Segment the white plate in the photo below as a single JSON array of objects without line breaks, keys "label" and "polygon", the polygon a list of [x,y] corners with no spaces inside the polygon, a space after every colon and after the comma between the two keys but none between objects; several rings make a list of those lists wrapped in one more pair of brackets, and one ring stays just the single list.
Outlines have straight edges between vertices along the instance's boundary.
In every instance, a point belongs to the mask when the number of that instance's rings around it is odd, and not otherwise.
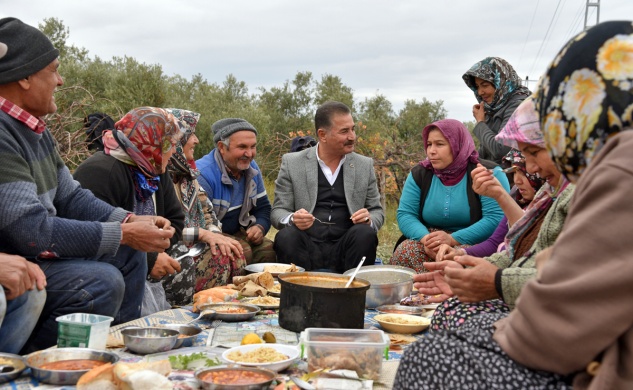
[{"label": "white plate", "polygon": [[[222,353],[222,359],[230,363],[237,364],[244,366],[262,368],[268,369],[277,372],[285,369],[291,365],[299,356],[299,351],[298,347],[284,344],[250,344],[248,345],[244,345],[231,348]],[[227,356],[235,351],[239,351],[245,353],[261,348],[265,348],[267,347],[272,348],[283,354],[288,356],[288,359],[282,361],[271,363],[251,363],[239,362],[229,359]]]},{"label": "white plate", "polygon": [[259,304],[252,301],[258,298],[246,298],[241,301],[244,303],[246,303],[251,305],[255,305],[261,308],[262,309],[279,309],[279,303],[280,299],[278,298],[274,298],[278,301],[277,302],[276,304]]},{"label": "white plate", "polygon": [[[245,267],[245,270],[249,273],[255,273],[264,272],[264,268],[267,266],[272,266],[287,265],[288,267],[292,266],[290,264],[276,263],[256,263],[254,264],[250,264]],[[305,270],[304,268],[297,266],[295,267],[299,270],[296,272],[304,272]],[[271,273],[273,277],[277,277],[280,273],[276,272],[275,273]]]},{"label": "white plate", "polygon": [[[279,292],[275,291],[268,290],[268,295],[271,296],[276,297],[280,297],[280,290]],[[275,281],[274,284],[275,286],[280,288],[280,283],[277,281]]]}]

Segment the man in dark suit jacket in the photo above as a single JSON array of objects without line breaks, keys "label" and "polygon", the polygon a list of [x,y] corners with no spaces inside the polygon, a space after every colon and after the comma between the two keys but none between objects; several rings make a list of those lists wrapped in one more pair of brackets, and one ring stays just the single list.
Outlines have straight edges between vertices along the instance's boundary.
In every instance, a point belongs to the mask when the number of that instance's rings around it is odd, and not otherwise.
[{"label": "man in dark suit jacket", "polygon": [[326,270],[341,273],[358,265],[362,257],[366,256],[366,264],[374,264],[378,242],[377,232],[384,222],[384,214],[380,201],[372,159],[353,152],[356,140],[355,125],[350,110],[345,104],[338,102],[326,102],[317,109],[315,120],[318,143],[315,147],[284,155],[276,183],[274,203],[271,214],[272,223],[279,231],[275,238],[274,248],[277,254],[277,260],[282,263],[294,263],[308,270]]}]

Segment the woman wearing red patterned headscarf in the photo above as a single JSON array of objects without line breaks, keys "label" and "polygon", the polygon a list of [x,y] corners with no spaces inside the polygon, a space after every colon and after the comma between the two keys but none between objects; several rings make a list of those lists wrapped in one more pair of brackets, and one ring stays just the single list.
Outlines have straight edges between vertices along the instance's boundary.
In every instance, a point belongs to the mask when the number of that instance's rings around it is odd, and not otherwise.
[{"label": "woman wearing red patterned headscarf", "polygon": [[[141,107],[132,110],[115,124],[115,130],[103,132],[104,152],[98,152],[80,164],[73,176],[86,188],[91,190],[96,196],[114,206],[121,207],[138,215],[157,215],[167,218],[176,230],[171,240],[172,245],[180,240],[184,222],[183,211],[166,168],[182,133],[174,116],[163,109],[151,107]],[[148,279],[158,281],[165,277],[181,271],[181,265],[166,253],[147,253]],[[153,310],[170,308],[163,296]],[[145,306],[142,311],[142,315],[150,314]]]}]

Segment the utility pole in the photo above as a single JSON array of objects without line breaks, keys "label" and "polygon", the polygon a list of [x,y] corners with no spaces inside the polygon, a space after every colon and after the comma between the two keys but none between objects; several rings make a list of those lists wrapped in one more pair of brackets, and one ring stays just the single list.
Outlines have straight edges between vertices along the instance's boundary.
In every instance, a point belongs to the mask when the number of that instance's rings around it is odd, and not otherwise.
[{"label": "utility pole", "polygon": [[[584,30],[586,30],[591,27],[599,23],[600,5],[600,0],[587,0],[586,7],[584,25]],[[590,9],[590,7],[595,7],[596,9],[596,15],[595,22],[592,26],[587,24],[588,20],[588,16]]]}]

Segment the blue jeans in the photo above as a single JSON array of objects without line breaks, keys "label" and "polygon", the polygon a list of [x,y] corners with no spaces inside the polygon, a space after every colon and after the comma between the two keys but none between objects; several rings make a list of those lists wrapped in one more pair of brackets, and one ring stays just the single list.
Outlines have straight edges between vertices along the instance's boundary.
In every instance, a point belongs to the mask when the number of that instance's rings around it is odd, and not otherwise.
[{"label": "blue jeans", "polygon": [[144,284],[147,273],[146,254],[122,245],[114,257],[104,257],[96,260],[84,259],[63,260],[59,259],[37,261],[47,277],[47,297],[45,306],[40,319],[32,337],[21,352],[28,353],[50,347],[57,343],[57,325],[56,318],[63,315],[75,313],[84,313],[104,315],[114,317],[114,325],[139,318],[144,291]]},{"label": "blue jeans", "polygon": [[46,297],[46,290],[40,291],[36,289],[26,292],[20,296],[12,300],[6,301],[4,289],[0,287],[0,314],[4,315],[3,319],[0,315],[0,352],[18,354],[28,339],[36,325],[45,303]]}]

